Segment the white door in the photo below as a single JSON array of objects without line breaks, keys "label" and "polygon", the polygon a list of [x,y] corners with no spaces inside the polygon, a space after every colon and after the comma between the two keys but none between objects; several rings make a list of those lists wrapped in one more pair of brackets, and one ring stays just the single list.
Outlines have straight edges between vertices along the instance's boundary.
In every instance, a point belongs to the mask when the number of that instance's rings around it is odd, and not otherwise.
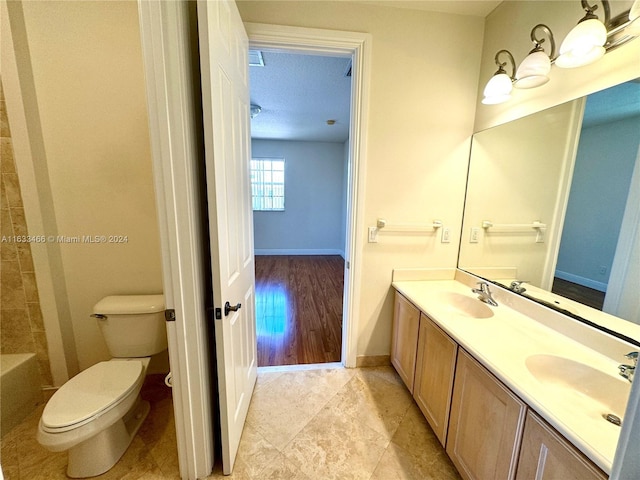
[{"label": "white door", "polygon": [[[248,39],[235,3],[227,0],[215,2],[198,1],[198,16],[205,144],[205,157],[214,302],[216,307],[215,336],[221,425],[223,470],[225,474],[231,474],[257,374],[257,360],[254,299],[255,283],[253,248],[252,213],[249,170],[250,144],[248,70]],[[227,301],[232,310],[225,308]]]}]

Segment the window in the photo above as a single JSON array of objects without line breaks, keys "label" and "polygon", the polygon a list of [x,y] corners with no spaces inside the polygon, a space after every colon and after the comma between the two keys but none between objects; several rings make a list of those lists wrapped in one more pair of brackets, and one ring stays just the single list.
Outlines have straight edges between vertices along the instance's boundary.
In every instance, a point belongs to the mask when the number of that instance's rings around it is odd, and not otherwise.
[{"label": "window", "polygon": [[284,159],[280,158],[251,159],[251,174],[252,202],[254,211],[284,211]]}]

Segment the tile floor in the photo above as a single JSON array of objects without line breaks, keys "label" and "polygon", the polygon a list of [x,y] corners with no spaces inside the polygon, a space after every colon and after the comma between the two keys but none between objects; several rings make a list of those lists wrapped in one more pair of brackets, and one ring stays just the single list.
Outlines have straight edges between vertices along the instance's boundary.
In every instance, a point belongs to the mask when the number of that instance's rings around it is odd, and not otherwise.
[{"label": "tile floor", "polygon": [[[460,478],[400,379],[391,367],[378,368],[305,370],[281,372],[264,371],[260,373],[244,431],[233,475],[224,478],[246,480],[310,480],[351,479],[392,480],[396,479],[451,480]],[[152,402],[152,411],[128,450],[117,466],[97,479],[158,480],[179,478],[170,392],[161,383],[161,379],[155,379],[145,385],[143,395]],[[47,452],[35,442],[34,433],[42,407],[2,439],[2,463],[6,480],[65,479],[66,455]],[[218,465],[209,479],[223,479]]]}]

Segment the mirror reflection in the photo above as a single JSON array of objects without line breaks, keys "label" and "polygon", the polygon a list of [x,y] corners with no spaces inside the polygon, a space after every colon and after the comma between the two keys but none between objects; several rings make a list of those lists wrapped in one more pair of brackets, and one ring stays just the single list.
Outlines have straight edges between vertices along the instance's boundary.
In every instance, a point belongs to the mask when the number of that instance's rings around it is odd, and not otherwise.
[{"label": "mirror reflection", "polygon": [[576,317],[599,324],[605,313],[640,325],[640,151],[640,80],[634,80],[478,133],[473,136],[459,260],[459,268],[508,287],[516,292]]}]

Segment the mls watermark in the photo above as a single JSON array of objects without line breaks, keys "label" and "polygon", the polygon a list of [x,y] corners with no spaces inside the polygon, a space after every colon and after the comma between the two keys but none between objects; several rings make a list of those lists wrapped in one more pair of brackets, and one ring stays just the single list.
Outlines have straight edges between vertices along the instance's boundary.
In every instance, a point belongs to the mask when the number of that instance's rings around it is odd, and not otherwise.
[{"label": "mls watermark", "polygon": [[128,235],[77,235],[73,236],[61,235],[14,235],[6,236],[0,237],[0,243],[47,243],[70,244],[124,244],[129,242]]}]

